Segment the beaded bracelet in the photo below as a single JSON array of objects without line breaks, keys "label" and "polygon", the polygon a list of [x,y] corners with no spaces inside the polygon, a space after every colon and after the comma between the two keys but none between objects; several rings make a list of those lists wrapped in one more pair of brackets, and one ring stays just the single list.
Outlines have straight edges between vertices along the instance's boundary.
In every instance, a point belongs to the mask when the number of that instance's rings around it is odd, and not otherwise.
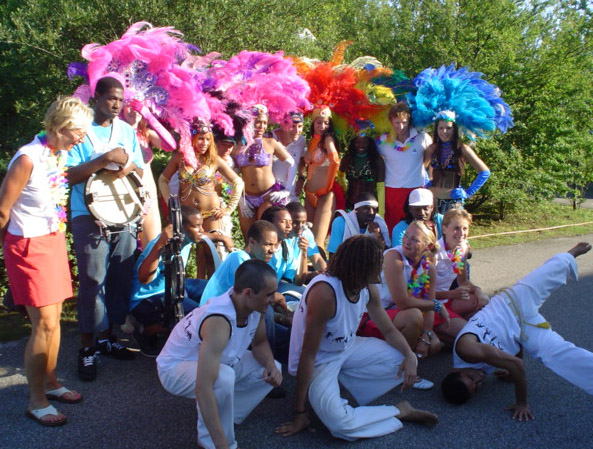
[{"label": "beaded bracelet", "polygon": [[439,313],[443,306],[441,302],[439,300],[435,299],[434,300],[434,305],[435,303],[434,310],[437,313]]}]

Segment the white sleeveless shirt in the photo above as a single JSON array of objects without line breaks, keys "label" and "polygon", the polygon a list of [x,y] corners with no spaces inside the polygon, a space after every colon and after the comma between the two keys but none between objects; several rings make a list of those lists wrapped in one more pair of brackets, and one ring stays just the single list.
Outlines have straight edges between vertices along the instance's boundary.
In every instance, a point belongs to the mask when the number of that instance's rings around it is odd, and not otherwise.
[{"label": "white sleeveless shirt", "polygon": [[59,222],[50,190],[47,165],[50,159],[51,153],[50,149],[42,144],[37,135],[32,142],[20,148],[8,164],[9,169],[17,159],[24,155],[28,156],[34,165],[29,179],[18,198],[13,205],[10,211],[10,219],[7,230],[11,234],[28,238],[46,235],[57,231],[59,227]]},{"label": "white sleeveless shirt", "polygon": [[[435,287],[435,292],[449,291],[453,281],[457,278],[457,274],[453,270],[453,263],[450,259],[445,248],[444,236],[438,241],[439,249],[435,257],[435,265],[437,276]],[[463,242],[462,247],[464,254],[467,248],[467,242]],[[445,303],[449,301],[449,299],[444,299],[440,302]],[[463,257],[463,262],[467,263],[464,255]]]},{"label": "white sleeveless shirt", "polygon": [[508,354],[515,355],[520,351],[519,338],[521,331],[517,317],[508,306],[509,300],[505,295],[500,294],[493,297],[489,304],[473,316],[466,324],[459,333],[455,341],[453,351],[453,368],[469,368],[482,369],[488,375],[496,369],[494,367],[483,362],[475,363],[466,362],[456,353],[456,345],[458,340],[464,335],[470,333],[476,335],[480,343],[488,344],[497,348]]},{"label": "white sleeveless shirt", "polygon": [[[384,309],[393,309],[397,307],[392,298],[387,284],[383,270],[381,272],[381,284],[378,285],[382,305]],[[406,284],[411,278],[413,268],[403,253],[402,245],[384,251],[384,256],[391,251],[397,251],[400,255],[403,263],[404,277]],[[419,276],[424,273],[421,263],[418,268],[417,273]]]},{"label": "white sleeveless shirt", "polygon": [[369,300],[369,292],[367,288],[361,289],[358,301],[353,303],[347,299],[341,281],[336,277],[320,274],[310,282],[301,299],[294,314],[290,342],[288,371],[292,375],[296,375],[302,348],[303,340],[306,328],[307,298],[309,290],[316,284],[320,282],[325,282],[331,286],[335,293],[336,303],[335,315],[326,323],[326,328],[322,337],[321,343],[315,359],[315,365],[326,363],[338,358],[342,352],[349,348],[354,342],[357,330]]},{"label": "white sleeveless shirt", "polygon": [[200,332],[202,324],[209,316],[221,316],[227,320],[231,328],[230,338],[221,355],[220,363],[232,367],[242,358],[252,341],[260,321],[260,312],[252,312],[248,317],[246,326],[237,327],[236,312],[230,296],[232,292],[232,287],[225,294],[211,299],[208,303],[193,310],[187,315],[175,326],[157,359],[159,369],[164,368],[182,361],[197,361],[201,343]]}]

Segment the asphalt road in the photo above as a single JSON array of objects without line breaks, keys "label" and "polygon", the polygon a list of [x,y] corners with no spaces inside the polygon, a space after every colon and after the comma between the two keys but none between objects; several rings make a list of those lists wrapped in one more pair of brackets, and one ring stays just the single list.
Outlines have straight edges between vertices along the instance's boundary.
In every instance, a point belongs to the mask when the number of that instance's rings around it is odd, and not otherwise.
[{"label": "asphalt road", "polygon": [[[513,386],[488,378],[480,394],[464,406],[451,406],[443,401],[438,390],[405,392],[393,391],[378,400],[376,404],[393,404],[405,398],[418,407],[425,408],[438,414],[441,422],[431,429],[415,424],[406,424],[402,430],[384,437],[350,443],[333,439],[321,423],[314,419],[315,429],[287,439],[274,435],[273,428],[291,417],[292,399],[265,399],[242,425],[237,427],[237,437],[241,448],[372,448],[399,447],[403,448],[540,449],[593,448],[593,402],[591,396],[558,377],[535,360],[527,360],[530,405],[536,417],[534,422],[514,422],[503,408],[513,402]],[[131,362],[102,359],[97,380],[91,383],[79,382],[76,373],[77,334],[75,329],[64,329],[59,364],[59,375],[64,384],[83,393],[84,403],[58,406],[69,417],[69,424],[60,428],[44,428],[25,418],[27,392],[22,363],[25,340],[0,345],[0,448],[44,449],[59,448],[196,448],[196,413],[193,401],[171,396],[159,385],[154,360],[139,355]],[[511,284],[553,254],[567,249],[580,240],[593,241],[593,234],[579,238],[561,238],[519,245],[476,250],[471,261],[472,280],[489,292]],[[578,258],[580,280],[561,289],[548,300],[541,310],[555,330],[577,345],[593,351],[591,324],[593,320],[593,253]],[[451,353],[443,353],[420,364],[420,375],[439,382],[451,367]],[[294,391],[295,380],[285,375],[285,386],[289,392]]]}]

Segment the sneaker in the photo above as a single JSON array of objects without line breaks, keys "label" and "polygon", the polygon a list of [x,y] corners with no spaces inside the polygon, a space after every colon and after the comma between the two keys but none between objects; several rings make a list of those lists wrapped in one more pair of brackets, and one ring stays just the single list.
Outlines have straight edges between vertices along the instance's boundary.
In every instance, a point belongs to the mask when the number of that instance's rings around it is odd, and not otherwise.
[{"label": "sneaker", "polygon": [[413,384],[413,388],[419,390],[426,390],[430,389],[434,387],[434,383],[426,379],[421,378],[417,378],[419,379]]},{"label": "sneaker", "polygon": [[80,379],[84,381],[92,381],[96,378],[97,372],[97,361],[95,353],[95,348],[82,348],[79,350],[78,363],[78,374]]},{"label": "sneaker", "polygon": [[138,346],[142,355],[152,358],[156,358],[160,352],[158,337],[157,335],[145,335],[141,333],[136,328],[132,335]]},{"label": "sneaker", "polygon": [[130,360],[134,359],[135,355],[133,351],[119,343],[115,337],[111,336],[108,341],[104,341],[100,342],[97,339],[96,348],[99,354],[104,355],[108,355],[120,360]]}]

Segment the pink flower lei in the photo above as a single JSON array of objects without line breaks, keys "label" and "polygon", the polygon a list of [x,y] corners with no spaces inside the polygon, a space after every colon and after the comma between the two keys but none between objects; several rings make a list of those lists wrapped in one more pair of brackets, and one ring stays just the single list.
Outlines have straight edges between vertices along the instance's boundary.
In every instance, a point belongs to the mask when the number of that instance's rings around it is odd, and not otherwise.
[{"label": "pink flower lei", "polygon": [[421,299],[427,299],[430,286],[429,263],[425,255],[422,256],[418,267],[422,267],[422,273],[418,276],[418,268],[412,268],[411,278],[408,280],[407,287],[408,295]]},{"label": "pink flower lei", "polygon": [[54,205],[54,209],[56,213],[54,224],[56,220],[58,229],[61,233],[66,231],[67,211],[66,207],[68,199],[68,183],[65,172],[67,156],[67,152],[59,150],[56,151],[47,144],[47,133],[44,131],[37,136],[43,146],[49,149],[50,154],[45,163],[49,187],[50,196]]},{"label": "pink flower lei", "polygon": [[458,275],[461,274],[464,268],[464,250],[461,246],[457,246],[453,251],[446,251],[448,257],[452,264],[452,269],[454,273]]}]

